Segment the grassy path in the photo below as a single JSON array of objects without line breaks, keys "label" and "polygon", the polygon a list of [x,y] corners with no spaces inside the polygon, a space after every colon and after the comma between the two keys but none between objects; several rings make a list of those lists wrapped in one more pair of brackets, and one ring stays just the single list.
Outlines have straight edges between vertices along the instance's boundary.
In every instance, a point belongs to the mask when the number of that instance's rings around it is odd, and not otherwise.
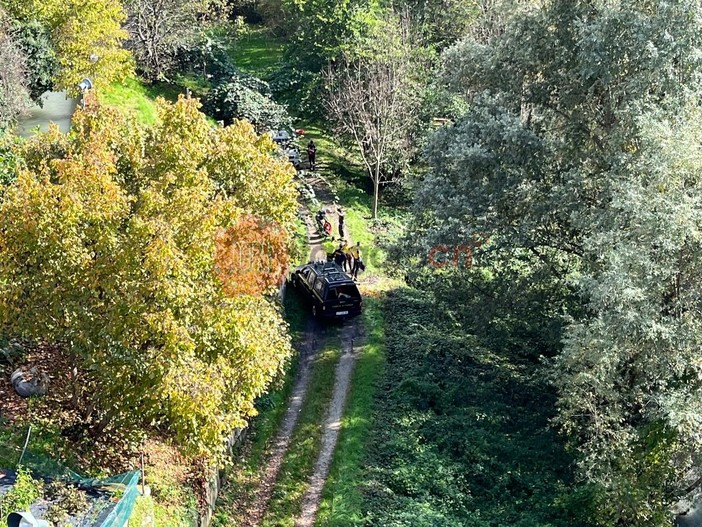
[{"label": "grassy path", "polygon": [[361,335],[361,325],[357,320],[341,329],[341,338],[344,351],[336,367],[333,395],[326,416],[320,450],[309,485],[302,502],[302,512],[295,523],[295,527],[313,527],[321,501],[322,491],[325,484],[334,452],[337,444],[347,397],[357,356],[356,342]]},{"label": "grassy path", "polygon": [[259,525],[271,499],[275,482],[290,444],[293,432],[297,424],[302,406],[305,401],[310,382],[311,372],[314,359],[319,348],[318,333],[315,320],[309,319],[304,335],[304,340],[298,347],[300,354],[300,363],[288,405],[268,458],[265,469],[254,498],[253,502],[248,509],[247,518],[241,523],[241,527],[253,527]]}]

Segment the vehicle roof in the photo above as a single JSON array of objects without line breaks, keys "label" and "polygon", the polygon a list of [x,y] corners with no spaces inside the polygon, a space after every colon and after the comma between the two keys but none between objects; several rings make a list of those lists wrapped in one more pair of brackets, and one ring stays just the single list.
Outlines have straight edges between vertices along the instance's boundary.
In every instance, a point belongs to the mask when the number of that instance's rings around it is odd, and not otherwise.
[{"label": "vehicle roof", "polygon": [[317,275],[326,280],[330,285],[344,283],[354,283],[351,277],[342,270],[340,266],[333,262],[317,262],[315,263],[310,263],[303,266],[301,268],[310,267],[315,271]]}]

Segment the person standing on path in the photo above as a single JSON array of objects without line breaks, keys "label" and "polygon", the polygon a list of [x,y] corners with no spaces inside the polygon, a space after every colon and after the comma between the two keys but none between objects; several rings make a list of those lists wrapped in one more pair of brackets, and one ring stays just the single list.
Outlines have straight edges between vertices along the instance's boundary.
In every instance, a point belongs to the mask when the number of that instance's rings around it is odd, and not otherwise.
[{"label": "person standing on path", "polygon": [[343,208],[341,206],[337,206],[338,222],[339,239],[344,239],[345,237],[345,231],[344,227],[345,217]]},{"label": "person standing on path", "polygon": [[337,265],[343,269],[346,261],[346,256],[343,250],[344,245],[342,242],[333,254],[333,260]]},{"label": "person standing on path", "polygon": [[353,269],[352,273],[354,280],[357,280],[359,271],[362,265],[362,254],[360,248],[360,242],[356,242],[358,243],[349,250],[349,251],[353,259]]},{"label": "person standing on path", "polygon": [[351,257],[349,245],[347,240],[343,240],[342,252],[344,253],[345,258],[344,267],[344,271],[348,273],[352,272],[351,271]]},{"label": "person standing on path", "polygon": [[309,166],[310,170],[314,171],[316,166],[316,146],[313,140],[310,140],[307,146],[307,153]]}]

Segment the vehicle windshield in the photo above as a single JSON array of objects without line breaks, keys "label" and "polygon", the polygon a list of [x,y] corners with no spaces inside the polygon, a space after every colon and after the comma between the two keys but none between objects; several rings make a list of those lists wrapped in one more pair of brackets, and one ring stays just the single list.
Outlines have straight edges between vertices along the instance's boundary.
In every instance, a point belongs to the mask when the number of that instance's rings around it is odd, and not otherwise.
[{"label": "vehicle windshield", "polygon": [[335,286],[330,288],[328,298],[331,299],[347,300],[360,298],[360,294],[355,284],[346,284]]}]

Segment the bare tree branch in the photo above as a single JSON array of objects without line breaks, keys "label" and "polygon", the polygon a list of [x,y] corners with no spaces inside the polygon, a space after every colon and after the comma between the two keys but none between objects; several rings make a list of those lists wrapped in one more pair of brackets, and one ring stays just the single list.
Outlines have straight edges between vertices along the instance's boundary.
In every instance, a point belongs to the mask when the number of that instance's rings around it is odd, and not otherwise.
[{"label": "bare tree branch", "polygon": [[416,65],[412,57],[408,20],[398,17],[392,17],[387,20],[373,48],[363,55],[355,57],[347,55],[326,70],[326,107],[336,126],[337,133],[351,138],[356,144],[374,188],[373,203],[373,218],[377,217],[378,193],[384,169],[391,156],[396,159],[409,154],[407,137],[417,115],[418,99],[412,73]]}]

